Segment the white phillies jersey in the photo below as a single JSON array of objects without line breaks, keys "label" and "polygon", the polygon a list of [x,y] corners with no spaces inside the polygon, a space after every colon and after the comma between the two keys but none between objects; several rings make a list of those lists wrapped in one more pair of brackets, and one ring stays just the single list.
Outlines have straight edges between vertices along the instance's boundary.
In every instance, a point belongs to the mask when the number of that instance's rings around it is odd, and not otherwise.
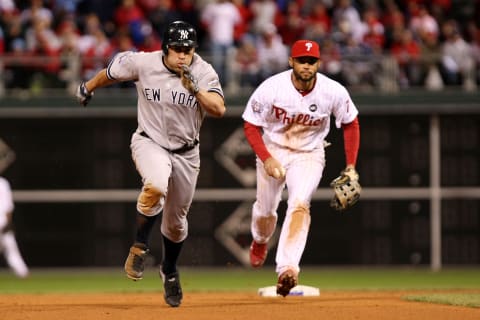
[{"label": "white phillies jersey", "polygon": [[292,70],[290,69],[266,79],[253,93],[249,100],[242,116],[244,120],[252,124],[263,128],[263,137],[266,143],[271,142],[290,149],[300,151],[309,151],[319,148],[323,148],[323,142],[330,129],[330,116],[334,115],[337,128],[344,124],[352,122],[357,115],[358,111],[345,87],[333,80],[317,72],[315,88],[304,96],[296,90],[291,79]]},{"label": "white phillies jersey", "polygon": [[[107,78],[123,81],[131,80],[135,82],[138,96],[137,110],[138,114],[138,132],[144,131],[150,138],[164,148],[172,150],[182,147],[186,144],[191,144],[195,139],[199,139],[200,127],[207,113],[201,108],[194,95],[190,94],[183,86],[179,76],[165,66],[162,60],[163,51],[147,52],[133,52],[129,51],[117,54],[110,63],[107,69]],[[217,74],[211,65],[195,53],[190,68],[192,73],[198,81],[199,87],[209,91],[215,91],[223,97],[223,92]]]},{"label": "white phillies jersey", "polygon": [[4,178],[0,176],[0,229],[4,227],[6,225],[7,221],[7,213],[13,212],[14,208],[14,203],[13,203],[11,190],[9,182]]}]

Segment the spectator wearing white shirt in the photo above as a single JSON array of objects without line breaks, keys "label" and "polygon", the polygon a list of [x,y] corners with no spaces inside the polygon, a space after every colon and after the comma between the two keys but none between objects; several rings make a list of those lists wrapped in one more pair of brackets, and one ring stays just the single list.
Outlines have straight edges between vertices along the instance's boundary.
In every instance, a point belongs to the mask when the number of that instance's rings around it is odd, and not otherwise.
[{"label": "spectator wearing white shirt", "polygon": [[446,81],[447,85],[463,85],[466,90],[475,90],[475,82],[474,78],[475,69],[472,48],[468,42],[463,38],[458,28],[457,23],[453,20],[448,20],[442,26],[442,31],[445,38],[442,48],[442,62],[443,66],[446,71]]},{"label": "spectator wearing white shirt", "polygon": [[260,35],[263,31],[266,26],[275,22],[275,18],[279,10],[277,5],[275,1],[271,0],[252,0],[249,7],[252,14],[251,28],[251,32],[256,35]]},{"label": "spectator wearing white shirt", "polygon": [[272,24],[265,25],[261,35],[258,39],[257,46],[260,71],[260,75],[262,80],[274,74],[288,69],[288,48],[284,45],[281,37],[278,33],[277,28]]},{"label": "spectator wearing white shirt", "polygon": [[235,26],[241,23],[241,16],[236,6],[230,0],[216,0],[218,1],[208,4],[201,13],[201,21],[206,27],[208,32],[210,44],[209,49],[211,56],[211,61],[214,68],[218,73],[222,86],[229,82],[230,74],[227,64],[227,58],[231,50],[234,46],[234,36]]},{"label": "spectator wearing white shirt", "polygon": [[362,27],[362,23],[360,14],[358,10],[352,5],[351,0],[339,0],[337,4],[333,10],[333,26],[335,30],[340,29],[348,33],[352,36],[354,41],[358,42],[362,41],[365,31]]},{"label": "spectator wearing white shirt", "polygon": [[422,4],[416,4],[412,2],[410,5],[413,6],[418,6],[418,9],[413,11],[419,12],[411,18],[409,26],[413,33],[416,38],[423,41],[425,38],[433,36],[437,37],[439,32],[439,27],[437,22],[433,16],[429,12],[426,6]]}]

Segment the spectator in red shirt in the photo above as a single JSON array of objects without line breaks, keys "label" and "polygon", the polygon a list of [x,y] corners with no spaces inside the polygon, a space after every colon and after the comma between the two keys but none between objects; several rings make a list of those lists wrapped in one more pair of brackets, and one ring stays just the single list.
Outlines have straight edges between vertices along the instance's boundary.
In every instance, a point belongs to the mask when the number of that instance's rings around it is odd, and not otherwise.
[{"label": "spectator in red shirt", "polygon": [[135,0],[122,0],[121,5],[115,9],[114,16],[114,20],[118,27],[128,26],[132,22],[138,21],[143,19],[144,15],[140,7],[135,4]]},{"label": "spectator in red shirt", "polygon": [[5,50],[4,47],[4,36],[3,31],[0,25],[0,54],[3,54]]},{"label": "spectator in red shirt", "polygon": [[421,75],[420,56],[421,50],[417,41],[413,37],[413,33],[408,29],[404,29],[400,36],[393,44],[390,50],[390,52],[396,60],[399,68],[399,85],[404,88],[414,85],[419,85],[421,81]]},{"label": "spectator in red shirt", "polygon": [[84,51],[82,58],[83,58],[83,78],[90,78],[92,74],[96,74],[99,70],[105,67],[109,60],[110,60],[115,49],[110,40],[105,33],[101,28],[97,28],[92,31],[91,35],[94,41],[94,44]]},{"label": "spectator in red shirt", "polygon": [[324,3],[319,1],[318,1],[313,4],[313,5],[311,10],[307,16],[306,20],[306,24],[308,25],[317,24],[321,25],[321,26],[325,32],[330,32],[331,28],[331,19],[326,7]]},{"label": "spectator in red shirt", "polygon": [[36,16],[32,18],[32,25],[26,32],[27,49],[32,55],[48,57],[43,61],[37,63],[37,69],[48,74],[55,75],[59,71],[61,64],[59,57],[60,55],[62,44],[56,34],[51,28],[49,19],[42,16]]},{"label": "spectator in red shirt", "polygon": [[245,0],[232,0],[232,3],[236,6],[241,18],[241,21],[235,25],[234,30],[234,40],[236,45],[241,45],[243,38],[249,30],[250,24],[252,17],[252,13],[249,8],[245,3]]},{"label": "spectator in red shirt", "polygon": [[302,37],[304,33],[305,29],[305,19],[301,16],[300,12],[300,8],[297,2],[293,1],[288,3],[286,14],[278,21],[278,32],[282,38],[284,44],[290,47],[296,41]]},{"label": "spectator in red shirt", "polygon": [[128,30],[133,41],[136,46],[142,43],[144,39],[142,38],[144,37],[143,30],[145,23],[148,23],[145,18],[143,12],[140,7],[136,5],[135,0],[122,0],[121,5],[115,9],[114,16],[114,21],[118,29],[123,29]]},{"label": "spectator in red shirt", "polygon": [[395,34],[398,34],[399,30],[402,30],[406,28],[405,16],[404,15],[397,5],[394,0],[385,1],[385,9],[383,13],[380,18],[380,22],[381,21],[385,29],[385,38],[384,49],[390,49],[395,37]]},{"label": "spectator in red shirt", "polygon": [[363,14],[363,24],[365,31],[363,38],[363,42],[372,48],[373,51],[377,53],[382,53],[385,42],[385,29],[382,23],[379,21],[377,11],[375,8],[367,8]]}]

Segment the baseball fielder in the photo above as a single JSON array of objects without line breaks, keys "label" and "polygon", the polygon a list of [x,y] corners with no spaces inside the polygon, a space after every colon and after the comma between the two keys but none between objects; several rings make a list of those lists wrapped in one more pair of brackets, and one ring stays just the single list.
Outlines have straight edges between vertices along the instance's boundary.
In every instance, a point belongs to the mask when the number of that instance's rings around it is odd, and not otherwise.
[{"label": "baseball fielder", "polygon": [[250,249],[250,260],[253,267],[262,267],[267,255],[267,244],[275,229],[277,221],[277,210],[284,187],[288,189],[288,205],[279,240],[276,257],[276,271],[278,275],[277,294],[285,296],[298,284],[299,264],[305,247],[311,221],[310,210],[311,198],[320,181],[325,164],[324,142],[330,127],[330,116],[334,115],[336,128],[343,127],[347,167],[343,172],[352,178],[358,180],[355,167],[359,145],[359,123],[357,118],[358,112],[347,91],[343,86],[317,72],[320,65],[320,51],[317,42],[306,40],[298,40],[292,47],[289,62],[291,69],[277,74],[265,80],[252,94],[243,113],[245,135],[257,157],[257,186],[256,199],[252,211],[251,231],[253,239]]},{"label": "baseball fielder", "polygon": [[[5,178],[0,176],[0,252],[3,252],[6,261],[17,277],[24,278],[29,275],[29,270],[23,259],[18,247],[13,229],[12,216],[13,218],[14,205],[11,188],[9,182]],[[0,173],[10,165],[10,163],[14,161],[15,155],[13,151],[0,139]]]},{"label": "baseball fielder", "polygon": [[143,187],[137,199],[136,237],[125,263],[125,270],[128,277],[134,280],[142,280],[145,260],[148,253],[148,239],[156,218],[162,212],[160,225],[164,248],[160,272],[164,287],[164,296],[166,303],[173,307],[179,306],[183,296],[176,264],[184,241],[188,233],[187,215],[192,201],[200,168],[199,141],[200,127],[207,113],[216,117],[222,117],[225,111],[224,98],[218,76],[214,69],[195,52],[197,45],[196,30],[186,22],[176,21],[168,26],[163,36],[162,51],[150,52],[123,52],[116,55],[106,69],[102,70],[90,80],[80,85],[77,91],[77,96],[81,104],[86,105],[93,95],[94,89],[120,81],[135,81],[138,95],[138,127],[131,137],[132,158],[142,179]]}]

